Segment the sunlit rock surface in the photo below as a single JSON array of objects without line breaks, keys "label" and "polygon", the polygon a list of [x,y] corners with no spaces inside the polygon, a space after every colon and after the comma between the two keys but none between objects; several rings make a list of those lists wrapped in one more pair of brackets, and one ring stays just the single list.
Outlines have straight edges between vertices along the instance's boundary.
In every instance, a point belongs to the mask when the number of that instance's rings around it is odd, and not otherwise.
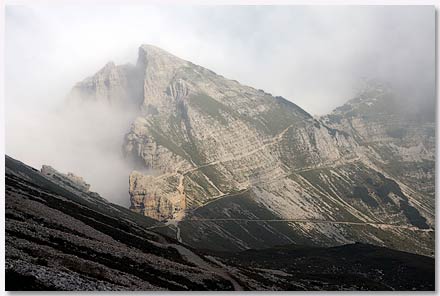
[{"label": "sunlit rock surface", "polygon": [[256,247],[261,248],[290,243],[329,246],[360,241],[433,256],[434,246],[434,182],[435,146],[434,119],[419,114],[409,119],[389,99],[391,91],[378,85],[370,86],[357,97],[327,116],[315,118],[296,105],[287,100],[225,78],[207,69],[183,60],[151,45],[142,45],[136,66],[122,66],[108,65],[94,76],[78,84],[74,89],[76,96],[112,101],[116,98],[136,103],[139,111],[135,116],[130,132],[126,135],[123,149],[127,159],[139,164],[129,178],[132,210],[169,223],[178,228],[178,239],[191,245],[222,250],[239,250]]}]

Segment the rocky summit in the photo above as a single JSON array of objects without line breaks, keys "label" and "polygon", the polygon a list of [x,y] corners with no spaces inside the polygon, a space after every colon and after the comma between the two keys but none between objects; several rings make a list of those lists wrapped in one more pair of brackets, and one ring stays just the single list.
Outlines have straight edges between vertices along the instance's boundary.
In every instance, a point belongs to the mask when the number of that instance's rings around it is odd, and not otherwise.
[{"label": "rocky summit", "polygon": [[238,83],[151,45],[141,45],[136,65],[117,65],[110,63],[94,75],[79,83],[72,89],[72,97],[107,102],[116,108],[126,105],[136,106],[130,131],[126,134],[123,149],[127,162],[134,163],[129,179],[131,210],[164,222],[174,231],[177,239],[191,246],[222,251],[240,250],[290,244],[320,247],[341,245],[358,241],[431,256],[434,252],[435,117],[412,113],[399,107],[399,100],[391,88],[378,84],[370,84],[355,98],[328,115],[316,118],[285,98]]}]

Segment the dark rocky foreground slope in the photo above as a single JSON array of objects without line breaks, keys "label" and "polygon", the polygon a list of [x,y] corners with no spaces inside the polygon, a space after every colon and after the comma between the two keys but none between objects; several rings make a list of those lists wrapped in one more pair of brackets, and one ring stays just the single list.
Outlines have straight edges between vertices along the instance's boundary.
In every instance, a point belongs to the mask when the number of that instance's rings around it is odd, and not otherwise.
[{"label": "dark rocky foreground slope", "polygon": [[426,257],[363,244],[358,244],[329,248],[320,248],[288,246],[262,250],[249,250],[237,253],[220,253],[197,251],[179,243],[167,235],[174,235],[173,230],[164,224],[108,202],[96,194],[88,191],[88,186],[78,186],[79,179],[70,175],[64,175],[46,167],[42,173],[18,161],[6,156],[5,166],[6,184],[6,290],[262,290],[434,290],[434,259]]},{"label": "dark rocky foreground slope", "polygon": [[268,273],[272,273],[271,282],[279,288],[287,290],[409,290],[433,290],[435,279],[434,262],[432,258],[396,251],[382,247],[358,243],[335,247],[325,248],[302,247],[290,245],[261,250],[247,250],[235,254],[225,253],[218,254],[224,263],[233,266],[242,273],[252,278],[259,278],[259,272],[264,271]]}]

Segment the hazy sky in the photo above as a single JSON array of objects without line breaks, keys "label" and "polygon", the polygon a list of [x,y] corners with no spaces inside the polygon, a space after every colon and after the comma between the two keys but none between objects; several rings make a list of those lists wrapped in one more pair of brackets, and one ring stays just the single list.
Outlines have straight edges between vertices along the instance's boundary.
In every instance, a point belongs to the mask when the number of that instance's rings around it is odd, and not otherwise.
[{"label": "hazy sky", "polygon": [[[226,77],[288,99],[315,115],[325,114],[346,101],[355,93],[361,78],[376,78],[390,82],[418,99],[434,94],[435,46],[434,8],[430,6],[364,6],[354,7],[334,6],[330,7],[318,6],[234,6],[96,6],[83,4],[75,6],[10,6],[6,8],[5,56],[6,152],[37,167],[44,163],[52,164],[61,170],[68,170],[82,174],[101,191],[105,184],[99,184],[88,166],[89,157],[99,154],[96,150],[85,152],[78,147],[81,142],[84,146],[96,144],[96,135],[91,131],[84,131],[85,139],[80,124],[76,126],[61,124],[65,119],[55,111],[63,104],[64,97],[75,83],[94,73],[110,60],[118,63],[135,62],[139,45],[143,43],[154,44],[180,57],[208,68]],[[109,134],[100,139],[99,144],[113,140],[114,134]],[[103,166],[97,159],[96,166]],[[66,130],[73,133],[67,137]],[[77,161],[82,155],[83,161]]]},{"label": "hazy sky", "polygon": [[280,6],[276,7],[262,6],[225,7],[217,6],[94,6],[83,5],[79,6],[24,7],[20,6],[6,7],[6,65],[7,95],[26,95],[30,91],[51,104],[67,92],[74,83],[95,72],[110,60],[120,63],[135,62],[138,46],[143,43],[150,43],[163,48],[183,58],[211,69],[227,77],[287,98],[313,114],[323,114],[346,101],[352,94],[357,81],[362,77],[367,77],[403,80],[407,83],[432,82],[434,78],[434,8],[430,6],[369,6],[358,7]]}]

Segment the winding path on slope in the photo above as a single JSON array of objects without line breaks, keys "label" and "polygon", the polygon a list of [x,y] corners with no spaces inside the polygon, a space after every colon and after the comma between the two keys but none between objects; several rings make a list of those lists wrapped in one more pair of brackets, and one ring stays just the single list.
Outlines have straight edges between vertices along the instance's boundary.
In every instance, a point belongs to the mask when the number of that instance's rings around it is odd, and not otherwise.
[{"label": "winding path on slope", "polygon": [[234,279],[231,276],[227,271],[222,268],[217,267],[209,263],[196,254],[190,250],[180,245],[174,244],[170,244],[168,245],[174,248],[184,257],[190,262],[203,269],[211,272],[218,275],[227,280],[233,285],[235,291],[243,291],[243,287]]},{"label": "winding path on slope", "polygon": [[391,224],[375,222],[365,222],[343,221],[320,220],[304,219],[254,219],[232,218],[216,218],[212,219],[202,218],[190,218],[183,221],[199,222],[222,221],[227,221],[250,222],[283,222],[304,223],[327,224],[335,224],[358,225],[365,225],[381,227],[386,227],[402,229],[417,231],[426,232],[432,232],[436,230],[432,229],[421,229],[415,226],[403,225]]},{"label": "winding path on slope", "polygon": [[[393,228],[424,232],[433,232],[436,230],[431,228],[427,229],[422,229],[414,226],[404,225],[391,224],[375,222],[365,222],[343,221],[320,220],[302,219],[254,219],[232,218],[216,218],[212,219],[204,218],[191,218],[189,219],[184,219],[183,222],[206,222],[225,221],[248,222],[281,222],[304,223],[327,224],[335,224],[358,225],[367,225],[377,227]],[[171,224],[176,226],[176,222],[182,222],[180,221],[169,220],[166,225],[160,224],[162,225],[152,226],[146,229],[154,229],[164,227],[166,227]]]}]

